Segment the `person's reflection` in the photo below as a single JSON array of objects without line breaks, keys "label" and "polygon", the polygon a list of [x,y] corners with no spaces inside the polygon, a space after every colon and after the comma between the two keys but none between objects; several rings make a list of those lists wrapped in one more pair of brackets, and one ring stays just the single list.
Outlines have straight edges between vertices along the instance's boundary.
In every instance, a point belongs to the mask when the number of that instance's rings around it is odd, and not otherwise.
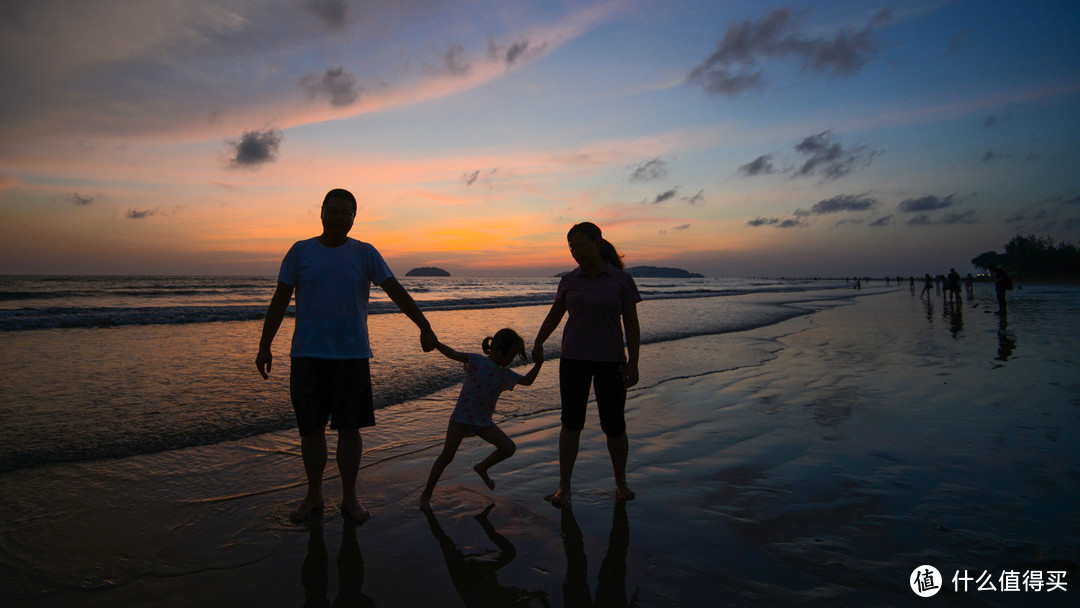
[{"label": "person's reflection", "polygon": [[950,332],[955,340],[963,327],[963,305],[959,302],[954,302],[946,305],[946,309],[945,316],[949,324]]},{"label": "person's reflection", "polygon": [[328,557],[321,522],[310,525],[310,533],[307,554],[303,562],[301,570],[301,580],[305,593],[304,608],[324,608],[331,605],[328,595]]},{"label": "person's reflection", "polygon": [[926,299],[925,303],[926,311],[926,317],[928,321],[933,326],[934,315],[933,298],[931,297]]},{"label": "person's reflection", "polygon": [[571,608],[581,607],[598,608],[618,607],[624,608],[630,605],[625,586],[627,569],[626,564],[629,541],[629,525],[625,501],[616,501],[607,553],[600,567],[594,603],[590,594],[587,563],[582,533],[568,504],[561,509],[561,522],[562,534],[567,560],[566,579],[563,586],[564,606]]},{"label": "person's reflection", "polygon": [[998,337],[998,356],[994,359],[1003,362],[1007,361],[1012,354],[1017,345],[1015,338],[1007,330],[1008,324],[1004,314],[999,318]]},{"label": "person's reflection", "polygon": [[532,605],[532,600],[537,599],[542,606],[549,606],[545,592],[530,592],[514,587],[501,585],[496,578],[497,571],[512,562],[516,556],[514,545],[495,530],[487,517],[495,505],[491,504],[481,513],[475,517],[488,537],[497,547],[497,553],[493,558],[488,556],[491,552],[481,556],[471,555],[467,556],[458,550],[454,542],[443,530],[432,512],[425,513],[432,531],[442,550],[451,579],[465,606],[506,607]]},{"label": "person's reflection", "polygon": [[364,565],[356,535],[357,525],[354,521],[344,520],[342,545],[337,559],[339,586],[337,599],[331,604],[328,594],[329,562],[321,522],[311,525],[307,555],[301,568],[301,578],[305,593],[305,607],[362,607],[366,608],[375,606],[373,600],[361,592],[364,579]]}]

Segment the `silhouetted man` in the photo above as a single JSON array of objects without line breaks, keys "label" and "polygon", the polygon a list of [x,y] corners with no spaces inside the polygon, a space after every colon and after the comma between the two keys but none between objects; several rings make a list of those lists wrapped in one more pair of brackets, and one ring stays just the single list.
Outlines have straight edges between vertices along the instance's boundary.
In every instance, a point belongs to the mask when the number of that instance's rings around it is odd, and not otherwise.
[{"label": "silhouetted man", "polygon": [[276,289],[265,318],[256,365],[262,377],[267,378],[272,366],[271,345],[295,291],[296,298],[295,325],[291,349],[290,393],[301,437],[301,448],[308,485],[306,497],[291,514],[292,521],[304,521],[323,505],[322,480],[327,458],[326,423],[339,432],[336,459],[342,481],[342,514],[359,523],[371,516],[357,499],[355,487],[363,445],[359,429],[375,425],[369,359],[372,355],[368,341],[367,314],[370,284],[379,285],[394,303],[419,327],[422,350],[433,350],[437,338],[417,304],[394,277],[379,252],[371,245],[348,237],[357,209],[355,197],[347,190],[335,189],[326,194],[321,211],[322,235],[295,243],[283,259]]}]

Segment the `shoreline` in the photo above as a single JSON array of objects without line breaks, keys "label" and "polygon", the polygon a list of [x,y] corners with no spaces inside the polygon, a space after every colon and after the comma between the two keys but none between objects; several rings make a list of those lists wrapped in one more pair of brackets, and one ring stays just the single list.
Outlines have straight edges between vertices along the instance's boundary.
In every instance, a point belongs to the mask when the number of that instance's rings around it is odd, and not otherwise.
[{"label": "shoreline", "polygon": [[[949,578],[953,570],[1064,569],[1072,578],[1080,569],[1080,452],[1076,438],[1080,386],[1071,381],[1077,338],[1067,326],[1016,301],[1005,329],[981,302],[964,310],[960,329],[946,307],[896,290],[754,330],[721,336],[716,343],[693,338],[642,352],[667,360],[694,356],[719,360],[748,348],[754,356],[717,366],[721,371],[668,380],[629,394],[627,412],[631,443],[628,476],[639,499],[621,505],[613,500],[610,466],[593,409],[582,436],[572,509],[561,511],[542,501],[557,482],[557,410],[509,420],[503,428],[518,444],[517,455],[492,470],[496,491],[488,491],[467,465],[484,457],[486,443],[468,440],[436,489],[434,522],[417,510],[416,499],[442,438],[393,453],[393,432],[371,443],[392,450],[374,464],[363,463],[359,482],[374,519],[358,527],[344,522],[332,504],[310,525],[292,525],[287,514],[304,490],[297,452],[288,432],[112,462],[51,465],[47,476],[32,470],[5,473],[5,506],[2,602],[25,606],[240,605],[295,606],[309,600],[371,601],[380,606],[465,605],[474,600],[515,598],[525,605],[577,606],[591,596],[644,606],[725,605],[908,605],[920,600],[907,588],[907,576],[920,564],[935,564]],[[1071,589],[1063,595],[949,593],[952,604],[1051,605],[1080,591]],[[341,496],[331,464],[323,491],[328,498]],[[379,429],[392,430],[394,419],[380,419]]]}]

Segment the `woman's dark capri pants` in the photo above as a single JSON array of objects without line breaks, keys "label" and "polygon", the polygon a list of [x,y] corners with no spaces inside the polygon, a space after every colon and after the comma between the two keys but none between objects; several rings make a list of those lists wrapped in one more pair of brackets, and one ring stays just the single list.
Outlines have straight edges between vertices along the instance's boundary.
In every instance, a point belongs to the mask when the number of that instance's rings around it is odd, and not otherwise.
[{"label": "woman's dark capri pants", "polygon": [[561,421],[563,426],[571,430],[580,431],[585,427],[586,409],[591,386],[595,395],[603,432],[610,437],[616,437],[624,434],[626,428],[624,415],[626,392],[624,377],[625,363],[618,361],[613,362],[605,361],[601,362],[561,358],[559,372],[562,407]]}]

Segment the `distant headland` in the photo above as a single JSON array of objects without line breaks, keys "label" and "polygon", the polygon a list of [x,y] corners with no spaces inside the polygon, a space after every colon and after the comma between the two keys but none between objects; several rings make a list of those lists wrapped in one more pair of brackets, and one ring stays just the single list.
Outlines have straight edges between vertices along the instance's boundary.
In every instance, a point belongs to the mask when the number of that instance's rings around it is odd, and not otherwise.
[{"label": "distant headland", "polygon": [[[643,266],[636,266],[624,269],[627,273],[636,278],[705,278],[701,274],[690,272],[684,269],[665,267]],[[560,277],[568,273],[564,272],[554,276]]]},{"label": "distant headland", "polygon": [[679,268],[644,266],[636,266],[625,269],[627,273],[636,278],[705,278],[702,274],[695,273]]},{"label": "distant headland", "polygon": [[449,277],[452,275],[449,272],[443,269],[435,267],[418,267],[407,272],[405,276],[410,277]]}]

